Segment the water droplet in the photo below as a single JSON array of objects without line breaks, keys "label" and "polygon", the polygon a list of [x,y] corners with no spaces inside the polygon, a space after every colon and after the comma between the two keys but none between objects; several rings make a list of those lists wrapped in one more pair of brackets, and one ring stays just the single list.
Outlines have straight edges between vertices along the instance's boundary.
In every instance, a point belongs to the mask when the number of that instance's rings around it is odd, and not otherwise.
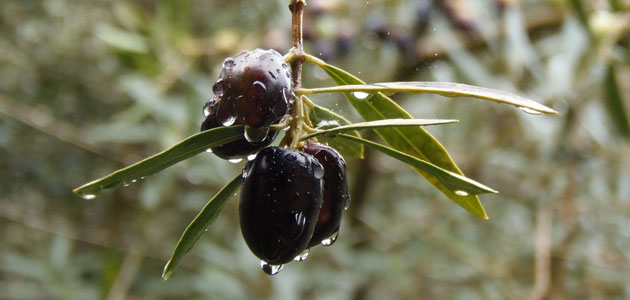
[{"label": "water droplet", "polygon": [[244,159],[240,158],[234,158],[233,159],[229,159],[227,160],[231,163],[237,164],[235,163],[239,163]]},{"label": "water droplet", "polygon": [[81,196],[83,199],[87,200],[91,200],[96,198],[98,196],[95,194],[85,194]]},{"label": "water droplet", "polygon": [[317,129],[324,129],[322,130],[330,129],[341,126],[341,124],[336,120],[324,120],[317,123],[316,126]]},{"label": "water droplet", "polygon": [[520,110],[526,113],[533,115],[538,115],[542,114],[541,112],[534,110],[530,108],[524,107],[518,107]]},{"label": "water droplet", "polygon": [[286,63],[282,63],[282,67],[286,69],[288,68],[288,65]]},{"label": "water droplet", "polygon": [[362,91],[352,92],[352,96],[358,100],[363,100],[367,99],[370,95],[371,94]]},{"label": "water droplet", "polygon": [[213,88],[213,92],[216,96],[220,98],[223,97],[225,92],[224,87],[223,79],[220,78],[214,83]]},{"label": "water droplet", "polygon": [[232,69],[235,64],[235,62],[233,58],[229,57],[225,59],[223,63],[223,68],[226,69]]},{"label": "water droplet", "polygon": [[229,127],[230,126],[234,124],[236,120],[236,117],[232,115],[226,118],[221,122],[223,126]]},{"label": "water droplet", "polygon": [[459,196],[463,196],[463,197],[471,195],[467,192],[462,190],[457,190],[453,192],[455,193],[455,194]]},{"label": "water droplet", "polygon": [[252,85],[254,87],[262,90],[263,92],[266,91],[267,87],[266,86],[263,82],[259,81],[254,81]]},{"label": "water droplet", "polygon": [[310,249],[306,249],[304,250],[294,258],[294,261],[299,262],[305,261],[309,255]]},{"label": "water droplet", "polygon": [[206,117],[211,114],[212,110],[212,107],[211,102],[207,102],[204,106],[203,109],[203,113],[204,117]]},{"label": "water droplet", "polygon": [[209,148],[205,150],[205,152],[210,153],[212,153],[213,152],[211,148]]},{"label": "water droplet", "polygon": [[137,179],[133,179],[132,178],[131,183],[136,183],[137,181]]},{"label": "water droplet", "polygon": [[263,141],[267,136],[269,131],[269,128],[256,128],[248,126],[245,126],[244,135],[245,138],[248,142],[253,143],[259,143]]},{"label": "water droplet", "polygon": [[338,230],[329,237],[323,240],[322,240],[321,244],[324,246],[329,246],[333,244],[334,244],[338,237],[339,231],[338,233]]},{"label": "water droplet", "polygon": [[285,159],[289,161],[295,161],[297,158],[297,156],[291,153],[289,153],[285,155]]},{"label": "water droplet", "polygon": [[128,181],[124,181],[123,184],[124,187],[128,187],[130,184],[130,182]]},{"label": "water droplet", "polygon": [[321,166],[315,165],[313,165],[313,176],[318,179],[320,179],[322,178],[324,174],[324,170]]},{"label": "water droplet", "polygon": [[247,156],[247,160],[249,161],[253,161],[257,156],[257,153],[253,153],[255,154],[251,154]]},{"label": "water droplet", "polygon": [[261,261],[260,263],[260,267],[261,267],[263,271],[269,275],[275,275],[279,273],[282,270],[283,266],[284,265],[271,265],[264,261]]}]

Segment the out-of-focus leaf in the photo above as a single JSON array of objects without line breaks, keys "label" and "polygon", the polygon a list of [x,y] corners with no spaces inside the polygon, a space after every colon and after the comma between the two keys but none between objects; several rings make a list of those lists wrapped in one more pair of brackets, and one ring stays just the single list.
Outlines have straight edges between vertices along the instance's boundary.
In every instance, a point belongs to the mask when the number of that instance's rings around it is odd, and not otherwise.
[{"label": "out-of-focus leaf", "polygon": [[85,199],[93,199],[100,193],[102,189],[112,188],[124,184],[128,184],[160,171],[176,163],[191,157],[212,147],[218,146],[237,139],[243,136],[244,125],[216,128],[198,133],[187,138],[166,150],[125,168],[116,171],[104,177],[86,184],[73,190],[73,192]]},{"label": "out-of-focus leaf", "polygon": [[416,126],[421,126],[436,125],[456,123],[459,121],[457,120],[426,119],[386,119],[382,120],[372,121],[367,122],[355,123],[323,130],[307,135],[302,139],[307,139],[312,137],[324,135],[333,135],[337,133],[353,130],[372,129],[393,127]]},{"label": "out-of-focus leaf", "polygon": [[581,0],[570,0],[569,2],[573,8],[580,22],[588,29],[589,29],[589,24],[587,15],[583,4]]},{"label": "out-of-focus leaf", "polygon": [[[329,110],[328,109],[314,104],[309,111],[309,118],[313,123],[314,126],[321,128],[327,128],[331,126],[342,126],[351,124],[346,118]],[[332,139],[325,136],[321,136],[317,138],[319,141],[327,144],[338,151],[345,157],[354,157],[363,158],[364,152],[363,144],[353,143],[343,139]],[[346,133],[357,137],[361,137],[358,131],[354,130]]]},{"label": "out-of-focus leaf", "polygon": [[[429,162],[449,171],[462,175],[463,174],[452,160],[448,153],[436,139],[421,127],[401,127],[397,128],[388,128],[376,129],[375,131],[388,145],[397,150]],[[363,100],[359,100],[348,92],[344,92],[345,96],[364,119],[368,121],[397,118],[412,119],[408,113],[392,100],[379,92],[373,94]],[[470,212],[483,218],[488,218],[480,201],[477,196],[460,196],[443,184],[434,176],[418,168],[413,167],[423,176],[450,199]],[[339,85],[353,85],[364,84],[364,82],[345,71],[320,61],[315,62]]]},{"label": "out-of-focus leaf", "polygon": [[474,195],[488,193],[496,193],[498,192],[480,183],[459,174],[445,170],[433,164],[396,150],[365,139],[359,138],[350,135],[340,134],[337,137],[346,139],[369,146],[389,156],[401,161],[430,174],[439,180],[439,182],[449,189],[455,191],[456,194],[461,195]]},{"label": "out-of-focus leaf", "polygon": [[621,93],[618,86],[616,78],[615,70],[613,65],[608,65],[607,71],[604,84],[605,86],[605,101],[607,109],[612,121],[620,134],[626,138],[630,138],[630,125]]},{"label": "out-of-focus leaf", "polygon": [[[557,114],[557,111],[552,109],[532,100],[508,92],[475,86],[457,83],[443,82],[392,82],[368,84],[363,85],[357,84],[343,85],[327,88],[321,88],[315,89],[317,93],[332,92],[350,92],[354,99],[363,100],[371,97],[374,92],[381,92],[387,94],[391,94],[400,92],[421,93],[431,93],[438,94],[449,97],[472,97],[502,103],[513,105],[529,113],[540,113]],[[308,89],[303,91],[308,93]]]},{"label": "out-of-focus leaf", "polygon": [[168,280],[181,260],[193,247],[205,232],[208,227],[217,217],[227,202],[234,194],[236,190],[242,183],[242,178],[240,174],[221,189],[203,208],[199,213],[187,227],[180,238],[169,260],[165,266],[162,275],[164,281]]}]

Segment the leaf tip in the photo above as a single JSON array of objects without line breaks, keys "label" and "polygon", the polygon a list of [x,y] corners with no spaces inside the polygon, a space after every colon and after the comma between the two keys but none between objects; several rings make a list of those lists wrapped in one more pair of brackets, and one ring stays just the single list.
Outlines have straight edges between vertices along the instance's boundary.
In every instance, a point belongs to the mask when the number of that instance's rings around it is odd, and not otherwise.
[{"label": "leaf tip", "polygon": [[171,268],[171,261],[170,259],[164,267],[162,274],[162,282],[166,282],[171,276],[173,272],[173,271]]}]

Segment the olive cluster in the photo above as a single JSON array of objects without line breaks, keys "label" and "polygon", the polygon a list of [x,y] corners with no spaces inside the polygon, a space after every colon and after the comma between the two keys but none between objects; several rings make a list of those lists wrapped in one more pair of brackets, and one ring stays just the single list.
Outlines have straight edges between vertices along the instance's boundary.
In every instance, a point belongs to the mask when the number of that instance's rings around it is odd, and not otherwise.
[{"label": "olive cluster", "polygon": [[308,140],[298,149],[270,146],[278,132],[267,127],[280,121],[292,108],[295,96],[292,88],[290,70],[279,53],[272,50],[257,50],[245,51],[233,58],[226,59],[223,65],[223,71],[213,87],[215,96],[204,105],[204,113],[206,117],[201,126],[202,131],[223,126],[245,124],[245,130],[242,138],[211,149],[214,154],[224,159],[251,158],[243,170],[243,182],[241,190],[239,210],[241,231],[250,250],[261,259],[261,266],[266,273],[273,275],[280,271],[284,263],[305,260],[310,248],[319,244],[327,246],[333,244],[338,234],[342,213],[350,203],[344,158],[334,149]]}]

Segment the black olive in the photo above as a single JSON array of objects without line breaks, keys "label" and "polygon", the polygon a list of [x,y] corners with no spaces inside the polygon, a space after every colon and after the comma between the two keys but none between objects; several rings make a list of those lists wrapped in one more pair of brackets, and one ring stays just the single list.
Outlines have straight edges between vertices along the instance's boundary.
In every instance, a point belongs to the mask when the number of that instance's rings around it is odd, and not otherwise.
[{"label": "black olive", "polygon": [[243,172],[244,180],[241,190],[239,210],[241,230],[247,245],[254,254],[269,265],[280,265],[291,261],[305,249],[311,239],[322,203],[322,193],[324,170],[321,164],[312,156],[302,152],[276,147],[268,147],[259,152],[255,159],[248,163]]},{"label": "black olive", "polygon": [[217,119],[221,124],[228,126],[235,122],[257,128],[266,127],[278,121],[290,110],[295,98],[292,86],[290,69],[278,52],[271,50],[256,49],[252,51],[244,51],[234,58],[227,58],[223,64],[223,69],[218,80],[214,84],[213,89],[218,101],[218,108]]},{"label": "black olive", "polygon": [[323,187],[323,202],[312,238],[308,246],[309,248],[323,242],[326,246],[334,242],[338,233],[343,211],[346,209],[350,201],[346,171],[346,163],[342,156],[334,149],[328,146],[307,141],[301,150],[315,157],[324,168]]}]

